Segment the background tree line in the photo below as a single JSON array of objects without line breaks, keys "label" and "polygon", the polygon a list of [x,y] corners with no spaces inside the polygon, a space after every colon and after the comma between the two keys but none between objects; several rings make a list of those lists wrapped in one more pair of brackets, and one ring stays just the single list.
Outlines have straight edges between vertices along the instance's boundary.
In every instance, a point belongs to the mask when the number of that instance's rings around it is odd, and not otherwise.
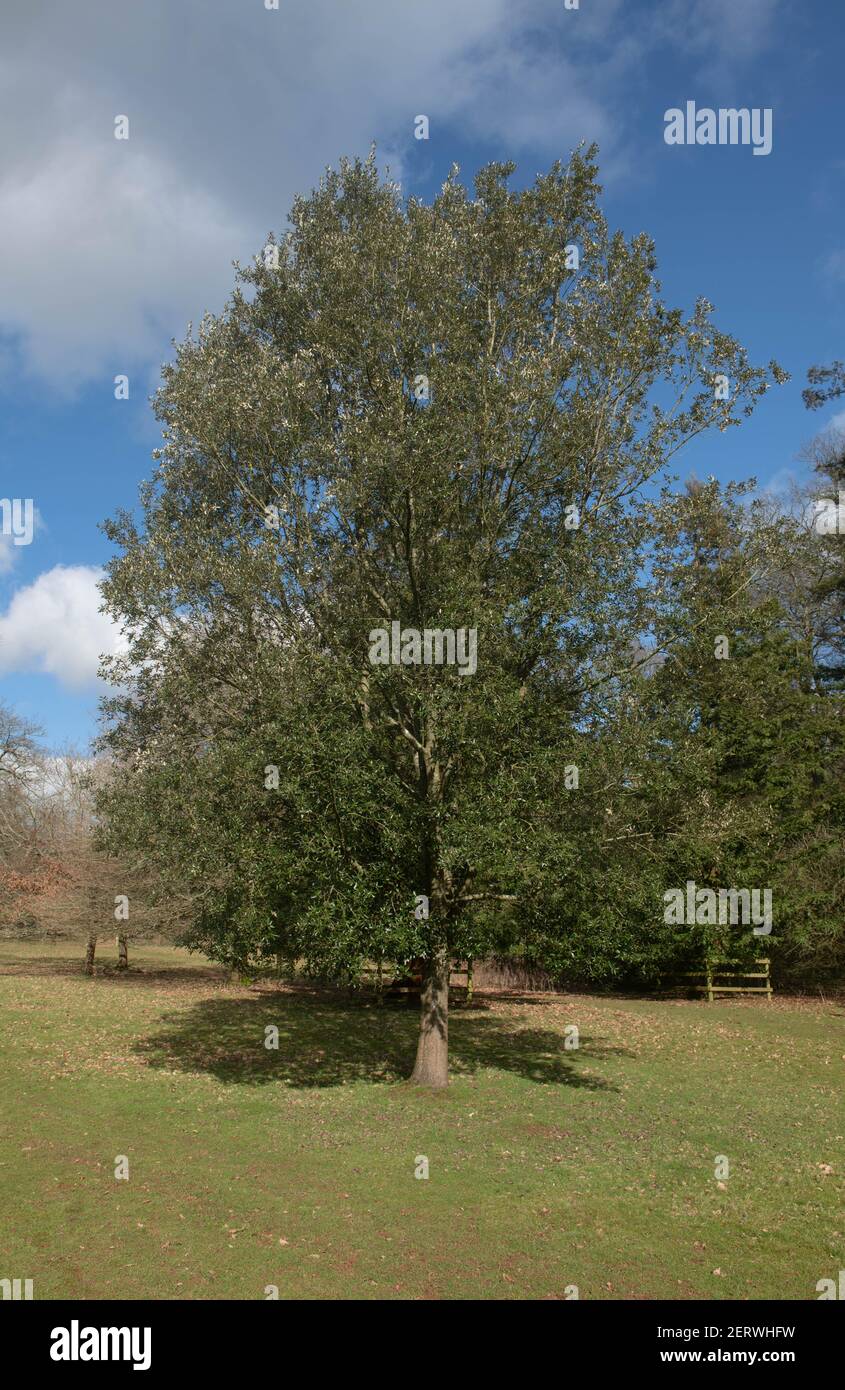
[{"label": "background tree line", "polygon": [[115,969],[129,968],[129,943],[136,938],[163,937],[170,940],[189,920],[183,898],[171,892],[160,892],[158,882],[127,854],[121,857],[106,854],[97,844],[96,795],[111,773],[106,759],[89,759],[70,752],[55,755],[39,744],[39,729],[0,705],[0,929],[14,935],[36,935],[79,943],[85,971],[93,975],[97,942],[109,938],[116,946]]}]

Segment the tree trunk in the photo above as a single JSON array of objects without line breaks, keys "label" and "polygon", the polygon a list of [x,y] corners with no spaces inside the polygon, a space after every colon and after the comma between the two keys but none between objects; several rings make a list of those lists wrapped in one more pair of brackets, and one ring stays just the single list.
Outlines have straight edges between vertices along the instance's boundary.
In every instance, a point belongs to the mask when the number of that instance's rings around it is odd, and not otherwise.
[{"label": "tree trunk", "polygon": [[127,938],[124,934],[117,937],[118,955],[117,970],[123,970],[128,969],[128,947]]},{"label": "tree trunk", "polygon": [[94,960],[97,941],[97,934],[91,933],[88,938],[84,971],[88,976],[93,976],[94,972]]},{"label": "tree trunk", "polygon": [[473,959],[469,958],[467,962],[467,991],[466,998],[467,1004],[471,1004],[473,995]]},{"label": "tree trunk", "polygon": [[412,1084],[433,1087],[445,1087],[448,1083],[448,1001],[450,964],[448,952],[443,948],[428,962],[421,998],[420,1028],[416,1061],[410,1080]]}]

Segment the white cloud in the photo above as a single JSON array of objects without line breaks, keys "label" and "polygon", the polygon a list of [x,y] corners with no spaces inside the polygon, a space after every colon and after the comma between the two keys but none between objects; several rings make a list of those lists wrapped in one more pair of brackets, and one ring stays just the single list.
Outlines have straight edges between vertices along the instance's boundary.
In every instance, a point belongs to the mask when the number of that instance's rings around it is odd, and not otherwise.
[{"label": "white cloud", "polygon": [[205,306],[207,294],[222,300],[231,284],[230,259],[250,244],[243,228],[207,191],[191,187],[174,169],[142,152],[99,149],[64,141],[23,182],[0,181],[0,222],[6,273],[0,278],[4,318],[21,333],[27,366],[63,393],[97,372],[112,376],[156,355],[177,325]]},{"label": "white cloud", "polygon": [[123,649],[119,631],[109,617],[99,611],[101,597],[97,586],[102,574],[98,568],[87,566],[60,566],[43,573],[33,582],[15,593],[0,620],[0,673],[45,673],[53,675],[66,687],[79,690],[95,685],[100,655]]},{"label": "white cloud", "polygon": [[783,9],[781,0],[699,0],[670,0],[660,5],[654,16],[655,30],[678,47],[696,55],[704,62],[706,72],[711,78],[752,59],[766,49],[776,36],[778,18]]},{"label": "white cloud", "polygon": [[787,465],[776,470],[764,485],[759,490],[762,495],[767,495],[782,501],[788,499],[798,486],[799,482],[799,476],[798,471]]},{"label": "white cloud", "polygon": [[845,280],[845,250],[838,249],[829,253],[823,261],[822,269],[824,274],[831,280],[839,282]]},{"label": "white cloud", "polygon": [[[436,142],[447,128],[453,137],[492,141],[517,158],[527,150],[543,161],[563,156],[584,139],[602,141],[607,162],[622,123],[609,120],[608,108],[619,101],[620,71],[637,63],[628,37],[611,49],[606,35],[621,0],[595,0],[582,12],[565,12],[559,0],[433,0],[400,15],[393,0],[338,5],[337,0],[313,0],[275,12],[222,0],[146,0],[142,6],[105,0],[78,0],[74,6],[51,6],[47,28],[40,5],[14,15],[0,60],[0,330],[23,367],[61,392],[135,367],[142,371],[169,353],[169,340],[208,309],[218,311],[233,282],[231,262],[258,253],[269,230],[282,227],[294,195],[315,185],[323,168],[343,154],[364,154],[375,139],[396,174],[424,168],[445,175],[450,158]],[[433,155],[412,138],[416,114],[431,117]],[[129,141],[112,138],[117,114],[130,117]]]}]

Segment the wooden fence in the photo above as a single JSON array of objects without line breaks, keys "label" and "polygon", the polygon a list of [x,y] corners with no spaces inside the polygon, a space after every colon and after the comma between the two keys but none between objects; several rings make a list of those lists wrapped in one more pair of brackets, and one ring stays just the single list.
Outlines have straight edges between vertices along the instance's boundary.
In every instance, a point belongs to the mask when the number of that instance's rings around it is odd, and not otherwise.
[{"label": "wooden fence", "polygon": [[[697,983],[687,983],[686,988],[706,994],[709,1003],[713,1001],[716,994],[742,993],[747,994],[766,994],[769,1003],[773,992],[769,973],[770,962],[769,958],[761,958],[753,963],[762,969],[734,969],[740,962],[728,960],[715,960],[707,962],[702,970],[693,972],[683,972],[673,978]],[[727,984],[721,983],[724,979],[752,981],[762,980],[763,984]]]}]

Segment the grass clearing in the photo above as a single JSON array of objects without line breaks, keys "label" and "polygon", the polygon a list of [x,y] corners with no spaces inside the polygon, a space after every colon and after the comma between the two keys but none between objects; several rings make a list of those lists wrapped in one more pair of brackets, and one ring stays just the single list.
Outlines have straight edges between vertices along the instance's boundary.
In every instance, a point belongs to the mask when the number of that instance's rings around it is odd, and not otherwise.
[{"label": "grass clearing", "polygon": [[[542,994],[479,998],[450,1017],[453,1081],[446,1093],[424,1093],[399,1083],[413,1065],[417,1020],[415,1009],[347,999],[304,987],[230,987],[219,969],[178,949],[139,947],[128,973],[84,978],[68,945],[0,942],[0,1276],[34,1278],[35,1298],[261,1299],[271,1283],[283,1298],[562,1298],[576,1284],[583,1299],[815,1299],[817,1282],[845,1266],[843,1197],[845,1010],[840,1002],[775,999],[714,1003]],[[721,1188],[714,1175],[716,1155],[728,1156],[731,1174]],[[564,1028],[574,1022],[580,1030],[580,1049],[564,1049]],[[129,1157],[130,1181],[114,1180],[116,1156]],[[429,1181],[413,1177],[418,1154],[430,1159]],[[268,1024],[279,1027],[279,1051],[263,1047]]]}]

